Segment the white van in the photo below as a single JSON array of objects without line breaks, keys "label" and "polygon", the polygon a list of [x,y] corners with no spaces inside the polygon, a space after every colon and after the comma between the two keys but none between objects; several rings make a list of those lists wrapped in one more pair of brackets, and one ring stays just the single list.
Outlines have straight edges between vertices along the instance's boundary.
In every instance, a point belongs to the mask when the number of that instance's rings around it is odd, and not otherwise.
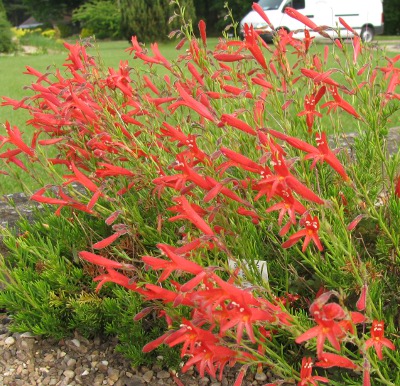
[{"label": "white van", "polygon": [[[339,22],[339,16],[356,32],[360,35],[363,41],[368,42],[372,41],[375,35],[383,33],[383,9],[382,0],[271,0],[259,0],[258,3],[264,10],[275,29],[283,28],[288,31],[295,31],[300,30],[293,35],[298,38],[305,37],[301,30],[305,30],[304,29],[304,24],[286,15],[284,11],[286,7],[294,8],[314,22],[317,26],[327,26],[335,29],[340,28],[340,34],[342,38],[352,37],[352,34],[343,27]],[[240,21],[241,35],[243,32],[244,24],[252,25],[256,31],[266,41],[272,40],[273,32],[257,12],[251,11]],[[332,37],[337,37],[336,30],[329,29],[325,31]],[[311,36],[317,36],[317,33],[312,31]]]}]

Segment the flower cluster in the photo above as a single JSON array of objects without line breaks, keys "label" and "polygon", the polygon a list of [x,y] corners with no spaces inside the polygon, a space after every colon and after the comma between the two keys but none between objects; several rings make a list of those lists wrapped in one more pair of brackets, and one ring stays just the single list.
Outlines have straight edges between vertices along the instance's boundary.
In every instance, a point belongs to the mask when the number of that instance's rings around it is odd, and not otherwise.
[{"label": "flower cluster", "polygon": [[[56,166],[63,170],[57,182],[44,186],[32,195],[32,200],[57,206],[57,216],[66,208],[103,217],[114,233],[92,245],[93,249],[104,250],[106,256],[83,250],[79,255],[84,261],[98,265],[102,273],[95,278],[98,291],[106,283],[113,282],[139,294],[152,305],[137,317],[144,317],[149,311],[165,318],[170,330],[143,348],[147,352],[163,344],[173,347],[182,343],[181,356],[187,358],[182,372],[195,365],[202,376],[206,373],[221,379],[225,365],[243,364],[236,385],[240,384],[248,367],[254,365],[270,367],[283,381],[295,379],[300,386],[328,382],[328,377],[312,374],[314,365],[319,371],[333,366],[364,373],[364,385],[368,385],[371,369],[379,367],[368,349],[373,346],[380,360],[383,346],[394,350],[394,344],[383,336],[383,322],[377,322],[378,310],[367,309],[366,276],[359,271],[366,266],[355,260],[358,250],[351,233],[367,212],[348,228],[346,222],[367,205],[359,173],[343,161],[351,158],[332,147],[326,126],[340,117],[373,126],[361,105],[352,105],[355,96],[361,99],[364,85],[379,90],[381,110],[397,98],[398,70],[393,66],[400,58],[387,59],[387,67],[369,68],[369,62],[349,74],[327,67],[328,48],[324,52],[324,59],[311,52],[314,31],[329,37],[324,30],[293,9],[287,7],[285,12],[306,24],[305,40],[297,40],[290,31],[278,30],[274,49],[265,44],[251,26],[245,26],[245,40],[220,40],[211,52],[208,46],[205,22],[199,22],[201,41],[187,33],[177,48],[188,47],[174,62],[162,55],[156,42],[150,46],[150,52],[133,37],[128,51],[146,70],[134,72],[128,61],[121,61],[119,68],[104,72],[82,44],[64,44],[69,53],[65,74],[58,70],[53,76],[27,67],[27,73],[37,79],[32,85],[34,95],[21,101],[4,98],[2,104],[29,110],[34,131],[29,145],[19,129],[5,123],[5,136],[0,136],[1,159],[27,172],[29,163],[38,162],[52,170]],[[362,289],[356,313],[344,307],[345,297],[331,290],[318,295],[310,307],[310,315],[316,325],[305,332],[300,307],[292,305],[297,301],[306,303],[307,296],[288,292],[291,280],[282,285],[280,276],[266,283],[254,262],[268,260],[268,253],[290,257],[300,272],[307,265],[309,279],[327,280],[331,289],[346,284],[348,290]],[[290,353],[301,348],[300,344],[315,339],[317,363],[309,356],[303,358],[301,366],[293,359],[277,353],[282,345],[290,345]],[[122,238],[131,238],[140,248],[130,256],[115,253]],[[342,264],[351,272],[343,281],[329,277],[329,266]],[[364,48],[356,36],[351,49],[351,61],[356,69]],[[57,148],[57,156],[42,158],[39,150],[48,146]],[[357,345],[361,354],[349,356],[344,347],[347,341]],[[333,48],[346,57],[349,49],[337,41]],[[398,253],[397,236],[388,231],[387,238]],[[378,73],[389,84],[385,90],[378,87]],[[254,8],[270,25],[267,14],[255,3]],[[371,322],[371,338],[359,330]],[[372,74],[365,82],[360,80],[368,67]],[[399,181],[391,186],[397,198]],[[238,269],[230,269],[229,261],[234,261]],[[380,216],[373,205],[371,215]],[[293,265],[288,263],[284,268],[288,273]],[[73,187],[76,183],[82,188],[77,193]],[[158,277],[151,281],[148,270]],[[158,75],[153,68],[158,67],[163,75]],[[329,302],[334,295],[340,302]]]}]

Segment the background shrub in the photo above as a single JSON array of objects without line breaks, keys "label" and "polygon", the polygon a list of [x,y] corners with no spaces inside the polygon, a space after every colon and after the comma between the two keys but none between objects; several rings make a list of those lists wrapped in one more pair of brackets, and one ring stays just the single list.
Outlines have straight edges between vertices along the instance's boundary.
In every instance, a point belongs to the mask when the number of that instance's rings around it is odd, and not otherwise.
[{"label": "background shrub", "polygon": [[73,22],[79,22],[83,28],[93,31],[96,37],[100,39],[109,38],[120,38],[120,27],[121,17],[117,2],[111,1],[94,0],[86,3],[73,11]]},{"label": "background shrub", "polygon": [[[121,33],[124,38],[130,40],[132,36],[136,35],[140,41],[149,42],[166,40],[169,33],[173,30],[179,29],[181,20],[175,19],[170,23],[170,17],[174,12],[174,7],[170,5],[170,0],[138,0],[134,1],[126,0],[121,0],[121,10],[123,10],[121,17]],[[187,20],[195,21],[196,15],[193,0],[185,0],[179,2],[185,9],[185,16]]]},{"label": "background shrub", "polygon": [[11,25],[8,21],[4,12],[1,12],[1,8],[0,11],[0,52],[4,53],[8,53],[14,51],[16,47],[15,43],[13,41],[13,35],[11,29]]}]

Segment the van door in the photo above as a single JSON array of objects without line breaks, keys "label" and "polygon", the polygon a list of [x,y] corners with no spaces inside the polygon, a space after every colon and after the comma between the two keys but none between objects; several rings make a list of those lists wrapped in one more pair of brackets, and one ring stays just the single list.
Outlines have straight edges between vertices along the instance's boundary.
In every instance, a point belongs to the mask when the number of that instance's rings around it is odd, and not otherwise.
[{"label": "van door", "polygon": [[285,12],[286,7],[290,7],[295,9],[299,11],[301,13],[305,15],[307,14],[306,5],[306,1],[304,0],[289,0],[291,1],[286,1],[281,11],[282,13],[282,19],[279,27],[284,28],[290,31],[294,31],[300,29],[304,29],[304,25],[295,19],[292,18],[285,14],[284,10]]},{"label": "van door", "polygon": [[326,27],[325,31],[328,35],[333,36],[333,32],[332,27],[335,27],[334,15],[334,11],[332,7],[332,2],[328,1],[322,1],[324,0],[315,2],[315,7],[314,11],[315,17],[313,21],[318,25],[316,26]]},{"label": "van door", "polygon": [[344,38],[353,36],[350,32],[345,29],[339,22],[339,17],[345,20],[348,25],[355,29],[360,29],[362,25],[361,20],[363,14],[368,6],[368,2],[363,3],[358,1],[336,0],[333,5],[334,17],[334,26],[338,26],[341,30],[341,37]]}]

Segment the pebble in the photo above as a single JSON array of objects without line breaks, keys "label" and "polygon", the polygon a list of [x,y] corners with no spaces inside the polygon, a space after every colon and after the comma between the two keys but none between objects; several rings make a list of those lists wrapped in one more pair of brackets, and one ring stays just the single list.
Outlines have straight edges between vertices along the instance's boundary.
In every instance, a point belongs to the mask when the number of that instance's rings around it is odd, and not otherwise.
[{"label": "pebble", "polygon": [[168,371],[162,370],[157,372],[157,378],[160,379],[166,379],[171,377],[171,375]]},{"label": "pebble", "polygon": [[7,347],[10,347],[15,344],[15,339],[11,336],[10,336],[6,338],[4,342]]},{"label": "pebble", "polygon": [[119,370],[113,368],[109,368],[107,371],[108,379],[115,382],[119,379],[120,374]]},{"label": "pebble", "polygon": [[210,383],[210,379],[206,377],[204,377],[200,379],[198,384],[200,385],[198,386],[206,386]]},{"label": "pebble", "polygon": [[97,365],[97,367],[98,371],[102,373],[106,373],[108,369],[108,363],[107,361],[103,361]]},{"label": "pebble", "polygon": [[76,364],[77,360],[76,362],[76,359],[72,358],[70,358],[67,362],[66,364],[68,368],[74,368]]},{"label": "pebble", "polygon": [[20,337],[21,338],[36,338],[36,336],[30,332],[25,332],[21,334]]},{"label": "pebble", "polygon": [[143,380],[148,383],[150,383],[154,375],[154,372],[151,370],[146,371],[143,375]]},{"label": "pebble", "polygon": [[44,358],[43,360],[46,362],[52,362],[54,360],[54,356],[51,352],[51,354],[47,354]]},{"label": "pebble", "polygon": [[256,374],[254,378],[255,378],[255,380],[259,381],[263,381],[267,380],[267,375],[265,373],[261,372],[256,372]]},{"label": "pebble", "polygon": [[65,370],[63,373],[65,377],[70,379],[74,378],[75,374],[74,371],[70,370]]}]

